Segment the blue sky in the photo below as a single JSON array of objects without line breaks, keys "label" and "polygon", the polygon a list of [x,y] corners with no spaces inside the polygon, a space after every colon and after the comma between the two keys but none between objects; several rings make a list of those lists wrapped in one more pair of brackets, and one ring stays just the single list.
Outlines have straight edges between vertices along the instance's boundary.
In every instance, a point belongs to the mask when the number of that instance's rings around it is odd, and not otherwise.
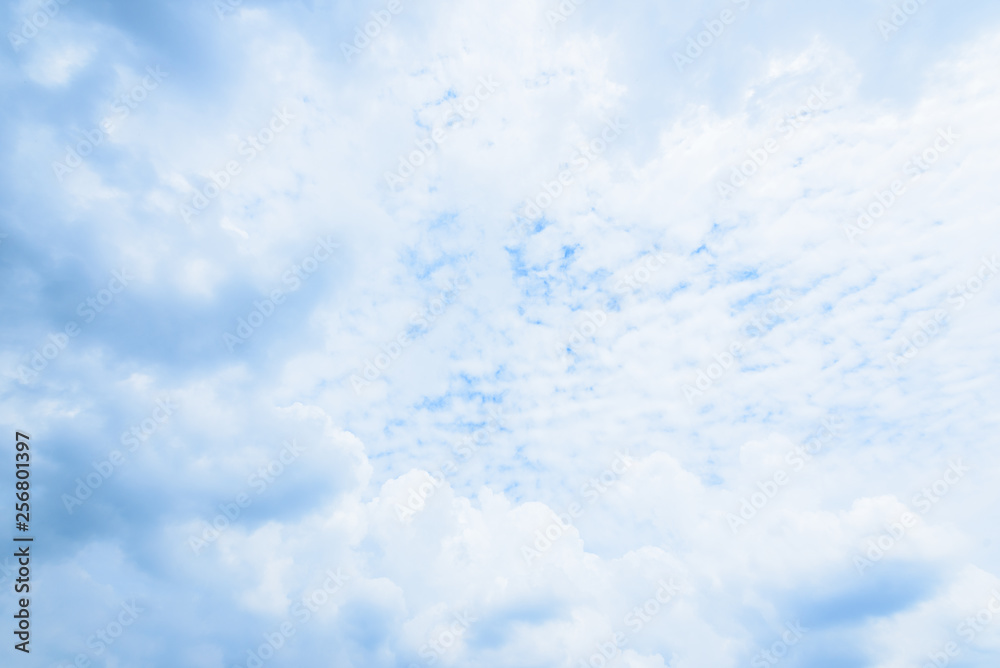
[{"label": "blue sky", "polygon": [[[864,0],[822,4],[753,0],[616,4],[516,0],[510,3],[110,2],[26,0],[5,5],[0,63],[0,259],[2,424],[31,435],[34,547],[31,656],[4,645],[5,666],[474,666],[678,668],[748,666],[903,668],[945,660],[959,668],[997,665],[1000,643],[1000,557],[995,535],[1000,318],[997,180],[1000,8],[996,3]],[[14,610],[11,563],[0,560],[2,609]]]}]

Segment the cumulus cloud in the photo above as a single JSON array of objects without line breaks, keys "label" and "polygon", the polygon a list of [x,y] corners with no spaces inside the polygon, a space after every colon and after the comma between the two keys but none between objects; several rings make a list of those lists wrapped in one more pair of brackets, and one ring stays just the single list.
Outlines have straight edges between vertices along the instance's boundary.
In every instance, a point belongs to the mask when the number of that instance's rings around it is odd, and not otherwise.
[{"label": "cumulus cloud", "polygon": [[[34,525],[32,665],[259,666],[624,666],[635,667],[991,665],[997,656],[1000,598],[991,508],[995,506],[998,273],[995,192],[1000,17],[989,3],[905,10],[869,3],[807,8],[763,0],[715,5],[554,3],[260,3],[223,0],[213,3],[15,3],[9,7],[2,130],[3,424],[31,435]],[[14,609],[13,562],[0,560],[3,609]],[[879,26],[903,10],[897,32]]]}]

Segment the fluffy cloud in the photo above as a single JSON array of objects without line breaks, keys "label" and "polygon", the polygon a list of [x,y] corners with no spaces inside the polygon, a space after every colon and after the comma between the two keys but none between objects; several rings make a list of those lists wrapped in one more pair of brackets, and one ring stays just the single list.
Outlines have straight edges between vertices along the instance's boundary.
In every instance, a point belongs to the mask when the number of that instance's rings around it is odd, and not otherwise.
[{"label": "fluffy cloud", "polygon": [[[862,3],[805,9],[766,1],[726,3],[737,17],[680,72],[673,59],[722,10],[674,4],[609,7],[577,3],[440,4],[222,3],[59,5],[44,28],[4,55],[3,174],[4,424],[32,434],[36,541],[33,656],[38,665],[343,666],[822,666],[989,665],[996,652],[997,547],[991,537],[996,447],[998,233],[994,221],[998,32],[994,6],[923,7],[885,41],[876,24],[892,11]],[[16,32],[42,5],[19,3],[8,18]],[[10,563],[0,561],[4,604],[12,603]]]}]

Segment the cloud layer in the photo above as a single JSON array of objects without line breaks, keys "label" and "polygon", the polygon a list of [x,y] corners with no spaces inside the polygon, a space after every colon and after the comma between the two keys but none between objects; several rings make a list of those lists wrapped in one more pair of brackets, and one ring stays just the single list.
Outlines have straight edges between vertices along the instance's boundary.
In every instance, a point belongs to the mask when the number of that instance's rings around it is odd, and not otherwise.
[{"label": "cloud layer", "polygon": [[[997,178],[1000,18],[994,4],[852,2],[811,6],[760,0],[708,3],[420,3],[241,2],[132,4],[22,1],[8,4],[0,184],[3,424],[32,435],[35,531],[33,651],[26,666],[431,666],[827,667],[992,666],[1000,654],[1000,559],[995,532],[1000,318]],[[14,608],[11,559],[0,562],[4,610]]]}]

